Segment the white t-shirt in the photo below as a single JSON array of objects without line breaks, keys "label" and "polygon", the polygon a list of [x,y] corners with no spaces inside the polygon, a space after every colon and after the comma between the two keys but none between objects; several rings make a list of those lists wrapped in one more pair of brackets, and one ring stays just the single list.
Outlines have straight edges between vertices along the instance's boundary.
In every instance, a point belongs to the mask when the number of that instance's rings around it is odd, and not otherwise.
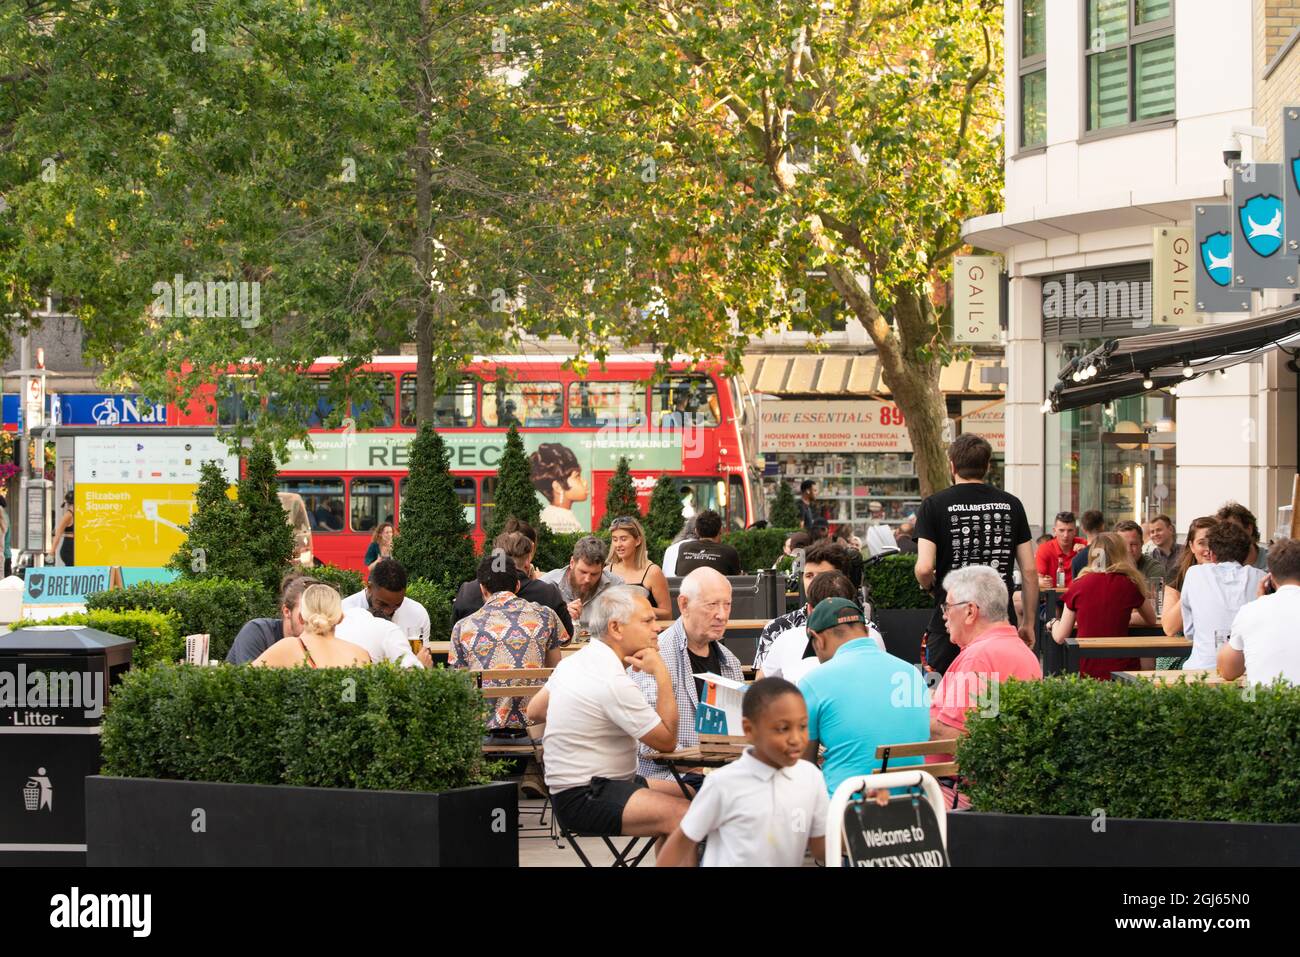
[{"label": "white t-shirt", "polygon": [[[407,630],[419,628],[422,640],[430,640],[431,620],[424,606],[406,596],[392,617],[391,623],[397,626],[405,637]],[[351,608],[357,608],[369,613],[369,603],[364,589],[342,600],[342,606],[345,611]]]},{"label": "white t-shirt", "polygon": [[1232,624],[1230,646],[1245,655],[1246,679],[1253,684],[1270,684],[1279,677],[1292,684],[1300,685],[1300,637],[1296,623],[1300,621],[1300,585],[1283,585],[1273,594],[1258,598],[1242,607],[1237,613]]},{"label": "white t-shirt", "polygon": [[344,618],[335,628],[335,636],[366,649],[373,662],[396,662],[405,667],[423,667],[411,652],[409,643],[403,630],[391,622],[372,615],[364,608],[353,607],[344,609]]},{"label": "white t-shirt", "polygon": [[[807,625],[801,625],[782,632],[774,641],[763,663],[762,669],[764,677],[779,677],[796,684],[808,673],[821,663],[815,656],[804,658],[808,643]],[[874,626],[868,625],[869,635],[882,652],[886,650],[883,638]]]},{"label": "white t-shirt", "polygon": [[661,568],[666,577],[676,577],[676,562],[679,551],[684,541],[673,542],[665,548]]},{"label": "white t-shirt", "polygon": [[694,843],[708,839],[701,866],[712,867],[801,867],[809,838],[825,836],[829,796],[822,773],[814,764],[802,759],[791,767],[778,769],[755,757],[752,746],[736,761],[707,775],[704,784],[681,822],[682,832]]},{"label": "white t-shirt", "polygon": [[631,780],[636,774],[638,740],[662,722],[657,712],[648,703],[613,650],[600,639],[593,639],[578,652],[561,661],[546,684],[549,696],[544,737],[545,759],[545,781],[552,794],[572,788],[587,786],[595,776],[613,780]]},{"label": "white t-shirt", "polygon": [[1187,571],[1180,596],[1184,633],[1193,643],[1192,651],[1184,667],[1188,669],[1216,668],[1215,631],[1229,633],[1238,610],[1255,600],[1259,583],[1266,573],[1255,567],[1223,562],[1191,566]]}]

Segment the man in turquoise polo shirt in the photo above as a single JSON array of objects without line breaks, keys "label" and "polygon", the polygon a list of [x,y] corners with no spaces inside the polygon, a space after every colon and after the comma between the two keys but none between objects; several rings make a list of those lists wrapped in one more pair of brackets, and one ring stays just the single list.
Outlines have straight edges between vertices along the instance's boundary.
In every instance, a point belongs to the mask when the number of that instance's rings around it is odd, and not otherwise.
[{"label": "man in turquoise polo shirt", "polygon": [[[798,685],[807,703],[809,746],[807,757],[816,764],[819,743],[827,747],[822,771],[831,795],[847,777],[876,772],[880,763],[875,757],[877,746],[929,740],[929,692],[918,668],[881,650],[871,638],[861,608],[849,599],[834,597],[821,601],[808,618],[807,630],[821,666],[808,673]],[[891,759],[890,768],[922,763],[919,758]]]}]

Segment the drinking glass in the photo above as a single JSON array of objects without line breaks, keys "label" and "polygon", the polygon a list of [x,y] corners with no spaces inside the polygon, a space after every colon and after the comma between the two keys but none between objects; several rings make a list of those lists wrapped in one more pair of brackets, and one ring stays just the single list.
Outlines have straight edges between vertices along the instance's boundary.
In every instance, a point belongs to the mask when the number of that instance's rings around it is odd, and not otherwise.
[{"label": "drinking glass", "polygon": [[413,654],[418,655],[423,647],[423,641],[420,627],[406,628],[406,635]]},{"label": "drinking glass", "polygon": [[1227,643],[1230,638],[1231,634],[1230,630],[1216,630],[1214,634],[1214,646],[1216,653],[1223,645]]},{"label": "drinking glass", "polygon": [[1159,617],[1162,611],[1164,582],[1162,578],[1156,578],[1151,581],[1153,603],[1156,616]]}]

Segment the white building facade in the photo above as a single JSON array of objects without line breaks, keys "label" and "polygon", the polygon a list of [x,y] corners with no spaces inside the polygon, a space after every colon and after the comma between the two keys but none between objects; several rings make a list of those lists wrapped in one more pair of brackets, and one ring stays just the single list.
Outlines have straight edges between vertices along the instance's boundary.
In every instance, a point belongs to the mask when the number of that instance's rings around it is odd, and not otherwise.
[{"label": "white building facade", "polygon": [[[1266,19],[1263,0],[1006,0],[1006,186],[1003,212],[968,220],[962,232],[975,248],[1003,253],[1009,277],[1006,426],[1006,486],[1026,504],[1031,524],[1049,526],[1056,512],[1099,508],[1110,522],[1169,514],[1181,533],[1193,518],[1212,513],[1229,498],[1256,512],[1266,539],[1272,534],[1277,505],[1289,503],[1296,464],[1296,378],[1277,351],[1166,390],[1048,415],[1041,408],[1062,367],[1107,339],[1161,331],[1163,315],[1153,315],[1150,284],[1156,228],[1192,225],[1194,203],[1226,203],[1231,187],[1223,150],[1234,126],[1262,124],[1254,109],[1269,62],[1289,55],[1282,47],[1300,19],[1279,34],[1271,1]],[[1279,160],[1282,144],[1243,137],[1243,161]],[[1253,294],[1251,313],[1291,301],[1292,293]],[[1195,317],[1204,324],[1247,318],[1246,312]]]}]

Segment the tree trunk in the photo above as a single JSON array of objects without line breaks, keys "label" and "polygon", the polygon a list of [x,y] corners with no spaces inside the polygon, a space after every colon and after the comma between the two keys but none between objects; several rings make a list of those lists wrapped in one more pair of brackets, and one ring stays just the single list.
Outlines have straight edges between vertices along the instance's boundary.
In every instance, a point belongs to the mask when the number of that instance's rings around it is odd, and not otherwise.
[{"label": "tree trunk", "polygon": [[432,189],[430,131],[433,119],[430,80],[434,70],[431,52],[432,17],[430,0],[420,0],[420,35],[417,39],[419,53],[416,86],[417,105],[419,117],[414,154],[414,174],[416,190],[416,217],[413,252],[418,272],[415,288],[420,290],[414,323],[417,353],[416,428],[433,420],[433,324],[435,313],[431,303],[432,237],[431,229]]}]

